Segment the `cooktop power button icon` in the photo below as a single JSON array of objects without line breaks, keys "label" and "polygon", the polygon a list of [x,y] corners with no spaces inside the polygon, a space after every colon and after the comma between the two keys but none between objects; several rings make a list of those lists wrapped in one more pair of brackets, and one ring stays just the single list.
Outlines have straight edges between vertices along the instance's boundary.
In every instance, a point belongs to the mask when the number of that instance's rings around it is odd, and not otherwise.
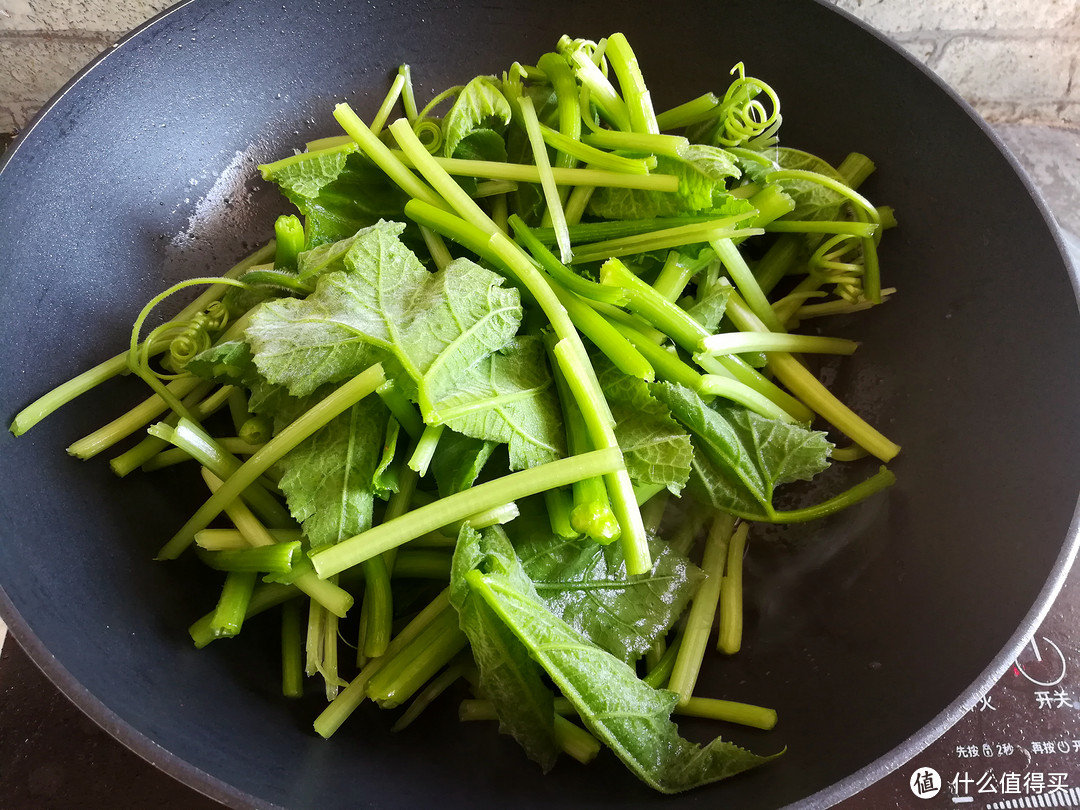
[{"label": "cooktop power button icon", "polygon": [[1035,685],[1044,686],[1054,686],[1062,682],[1066,673],[1066,659],[1059,646],[1048,637],[1041,637],[1041,641],[1033,637],[1030,643],[1016,660],[1014,666],[1016,672]]}]

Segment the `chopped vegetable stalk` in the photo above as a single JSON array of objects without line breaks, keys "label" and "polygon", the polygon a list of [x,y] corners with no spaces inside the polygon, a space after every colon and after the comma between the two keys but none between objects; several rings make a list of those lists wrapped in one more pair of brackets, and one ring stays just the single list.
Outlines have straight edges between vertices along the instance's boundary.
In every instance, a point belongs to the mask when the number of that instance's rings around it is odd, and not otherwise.
[{"label": "chopped vegetable stalk", "polygon": [[300,606],[298,602],[291,601],[283,605],[281,637],[282,653],[282,692],[285,697],[298,698],[303,696],[303,675]]},{"label": "chopped vegetable stalk", "polygon": [[[245,621],[271,608],[275,607],[300,596],[301,591],[293,585],[285,585],[277,583],[266,583],[257,585],[248,604],[244,617]],[[211,611],[192,624],[189,628],[189,632],[196,648],[201,648],[219,638],[212,629],[212,625],[215,611]]]},{"label": "chopped vegetable stalk", "polygon": [[[345,615],[353,604],[353,596],[332,582],[322,580],[317,577],[304,556],[294,559],[290,579],[293,584],[328,611],[340,617]],[[241,500],[235,499],[224,507],[227,515],[251,546],[256,547],[273,545],[278,541],[255,516]],[[215,493],[223,486],[221,480],[212,473],[204,468],[203,477],[210,489]]]},{"label": "chopped vegetable stalk", "polygon": [[719,594],[720,600],[720,618],[717,645],[718,650],[726,654],[734,654],[740,649],[743,629],[742,612],[742,576],[743,560],[749,527],[749,523],[742,523],[732,536],[726,550],[726,563]]},{"label": "chopped vegetable stalk", "polygon": [[194,533],[203,528],[233,500],[248,488],[275,462],[332,419],[375,390],[385,379],[380,365],[375,365],[343,385],[280,432],[225,480],[223,485],[187,522],[159,552],[158,559],[174,559],[194,540]]},{"label": "chopped vegetable stalk", "polygon": [[457,681],[464,676],[471,666],[471,659],[459,655],[456,661],[452,663],[441,673],[427,684],[421,692],[414,697],[406,710],[391,727],[391,732],[400,732],[406,728],[438,697]]},{"label": "chopped vegetable stalk", "polygon": [[545,502],[552,532],[557,536],[566,539],[575,539],[582,534],[573,527],[571,521],[571,513],[573,506],[572,496],[568,494],[564,488],[549,489],[544,494]]},{"label": "chopped vegetable stalk", "polygon": [[[118,477],[123,477],[141,466],[146,471],[162,466],[168,466],[168,456],[164,459],[160,458],[169,445],[167,441],[149,435],[133,447],[110,460],[110,467]],[[210,416],[222,407],[236,389],[231,386],[223,386],[200,402],[198,395],[202,389],[197,387],[184,400],[185,407],[200,421]],[[176,424],[180,418],[175,414],[169,414],[165,421],[169,424]],[[227,450],[232,453],[244,452],[233,443]],[[220,443],[225,447],[227,442],[223,439]]]},{"label": "chopped vegetable stalk", "polygon": [[[665,687],[669,680],[682,643],[683,636],[681,631],[673,642],[668,645],[663,654],[657,662],[641,680],[654,688],[660,688]],[[675,710],[678,711],[678,703]]]},{"label": "chopped vegetable stalk", "polygon": [[[92,458],[143,427],[166,411],[170,406],[162,396],[154,394],[137,406],[115,420],[69,446],[68,453],[83,460]],[[212,384],[193,376],[186,376],[170,382],[166,387],[172,397],[183,398],[196,391],[199,400],[211,390]]]},{"label": "chopped vegetable stalk", "polygon": [[375,658],[384,654],[390,641],[390,636],[393,614],[393,606],[390,579],[390,570],[383,556],[377,555],[362,562],[365,582],[360,629],[361,641],[358,647],[358,654],[362,654],[365,658]]},{"label": "chopped vegetable stalk", "polygon": [[403,429],[407,432],[412,439],[419,440],[424,429],[424,424],[422,418],[416,408],[406,397],[397,383],[392,380],[388,380],[377,388],[376,392],[389,409]]},{"label": "chopped vegetable stalk", "polygon": [[[556,714],[554,721],[554,737],[561,751],[584,765],[592,761],[602,748],[601,743],[591,734],[565,718],[562,714]],[[498,720],[498,715],[493,704],[489,700],[477,699],[465,699],[459,705],[459,719],[464,722]],[[568,702],[564,700],[556,702],[564,714],[573,711]]]},{"label": "chopped vegetable stalk", "polygon": [[457,612],[448,606],[414,639],[394,654],[367,684],[367,696],[385,708],[393,708],[407,701],[429,680],[465,647],[467,639],[458,626]]},{"label": "chopped vegetable stalk", "polygon": [[240,549],[209,551],[204,551],[199,555],[201,560],[210,567],[222,571],[249,572],[253,573],[260,572],[278,574],[288,574],[292,572],[294,563],[301,553],[299,541],[278,543],[271,546],[249,547]]},{"label": "chopped vegetable stalk", "polygon": [[[222,480],[227,479],[242,466],[242,462],[196,424],[182,418],[174,428],[161,422],[148,429],[149,435],[171,443],[188,454],[200,464]],[[261,517],[275,527],[287,527],[294,524],[291,516],[260,482],[256,481],[244,493],[244,498]]]},{"label": "chopped vegetable stalk", "polygon": [[256,580],[256,572],[232,571],[227,574],[220,598],[212,617],[210,629],[215,637],[231,637],[239,633],[244,620]]},{"label": "chopped vegetable stalk", "polygon": [[429,505],[420,507],[361,534],[311,554],[311,560],[320,577],[326,577],[345,570],[389,549],[394,548],[414,538],[452,522],[512,500],[516,500],[589,477],[607,474],[618,468],[622,456],[617,449],[609,448],[555,461],[474,486],[470,489],[452,494]]},{"label": "chopped vegetable stalk", "polygon": [[540,130],[545,143],[559,152],[587,163],[592,167],[609,171],[646,175],[655,167],[655,161],[642,158],[628,158],[592,147],[574,138],[567,136],[542,124]]},{"label": "chopped vegetable stalk", "polygon": [[449,604],[449,593],[447,588],[409,622],[391,642],[384,655],[369,662],[347,686],[314,721],[314,730],[325,738],[329,738],[364,700],[369,682],[374,675],[404,648],[415,640],[436,618],[444,613]]},{"label": "chopped vegetable stalk", "polygon": [[[204,529],[196,534],[195,542],[199,547],[208,551],[218,551],[242,549],[252,547],[245,535],[236,529]],[[301,532],[297,529],[273,529],[269,531],[273,543],[289,543],[301,540]]]},{"label": "chopped vegetable stalk", "polygon": [[278,217],[275,223],[276,251],[274,265],[276,269],[295,271],[298,254],[304,250],[305,240],[303,225],[295,215],[283,215]]},{"label": "chopped vegetable stalk", "polygon": [[428,466],[437,448],[439,440],[446,425],[430,425],[426,425],[413,453],[408,462],[408,467],[422,477],[427,473]]},{"label": "chopped vegetable stalk", "polygon": [[[372,121],[371,128],[372,133],[376,135],[380,133],[389,117],[391,111],[401,96],[406,84],[407,76],[405,72],[400,71],[395,77],[385,98]],[[415,98],[412,102],[415,111]]]},{"label": "chopped vegetable stalk", "polygon": [[703,697],[693,697],[676,707],[675,713],[681,715],[723,721],[765,730],[772,730],[777,722],[777,713],[774,709],[739,702]]},{"label": "chopped vegetable stalk", "polygon": [[[601,478],[587,478],[572,484],[574,505],[570,515],[570,525],[576,533],[583,534],[600,543],[609,543],[618,538],[620,529],[611,509],[606,488]],[[547,335],[545,341],[550,357],[554,379],[563,411],[563,420],[569,455],[575,455],[589,451],[588,433],[583,416],[568,382],[557,352],[557,344],[552,335]]]},{"label": "chopped vegetable stalk", "polygon": [[551,219],[562,261],[566,263],[572,259],[573,253],[570,243],[564,211],[551,167],[536,111],[531,98],[523,95],[517,100],[520,110],[547,206],[547,213]]},{"label": "chopped vegetable stalk", "polygon": [[[900,448],[855,414],[852,410],[835,398],[805,367],[789,354],[780,351],[769,354],[769,366],[784,384],[819,414],[861,446],[883,461],[889,461],[899,452]],[[733,293],[729,299],[727,313],[737,327],[745,331],[769,332],[764,323],[758,320],[738,295]]]},{"label": "chopped vegetable stalk", "polygon": [[756,228],[745,228],[736,230],[734,226],[755,216],[756,211],[697,223],[590,244],[575,254],[573,264],[580,264],[653,251],[665,250],[699,243],[726,240],[735,235],[750,236],[764,232]]},{"label": "chopped vegetable stalk", "polygon": [[607,38],[605,52],[618,79],[623,98],[628,111],[630,130],[634,132],[658,134],[659,130],[651,99],[651,95],[646,85],[637,58],[623,33],[615,33]]},{"label": "chopped vegetable stalk", "polygon": [[848,355],[853,354],[859,345],[854,341],[845,339],[771,332],[730,332],[712,335],[703,339],[701,345],[703,353],[710,355],[721,355],[752,352],[771,352],[775,351]]},{"label": "chopped vegetable stalk", "polygon": [[[678,178],[672,174],[652,173],[643,175],[588,167],[582,168],[551,167],[551,176],[558,186],[622,188],[658,192],[675,192],[678,188]],[[541,183],[540,171],[533,165],[451,158],[435,157],[433,162],[449,175],[467,177],[512,181],[520,183]],[[418,168],[415,157],[404,153],[394,153],[404,167]]]},{"label": "chopped vegetable stalk", "polygon": [[734,528],[734,518],[728,514],[718,511],[707,536],[702,564],[706,579],[700,584],[691,604],[687,617],[681,645],[674,663],[667,688],[679,696],[679,704],[685,704],[692,696],[706,648],[720,598],[721,588],[728,547]]},{"label": "chopped vegetable stalk", "polygon": [[657,114],[656,118],[659,129],[663,131],[685,127],[709,119],[720,103],[720,99],[711,91],[675,107]]}]

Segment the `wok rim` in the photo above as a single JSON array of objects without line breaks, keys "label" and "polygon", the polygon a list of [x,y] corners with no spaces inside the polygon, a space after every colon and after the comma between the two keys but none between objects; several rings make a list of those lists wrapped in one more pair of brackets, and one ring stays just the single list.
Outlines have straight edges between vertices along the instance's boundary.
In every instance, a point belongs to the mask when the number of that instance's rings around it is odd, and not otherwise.
[{"label": "wok rim", "polygon": [[[888,752],[847,777],[807,797],[787,806],[787,810],[823,810],[844,801],[893,773],[952,728],[1000,678],[1049,613],[1080,552],[1080,492],[1059,553],[1037,598],[1007,643],[987,665],[977,678],[933,719]],[[230,807],[286,810],[282,806],[262,800],[208,773],[166,749],[136,729],[81,684],[43,644],[0,585],[0,617],[23,650],[56,688],[94,723],[149,764],[201,794]],[[1010,165],[1047,225],[1070,282],[1080,315],[1080,241],[1075,255],[1068,250],[1062,230],[1038,188],[1005,142],[959,93],[898,43],[851,13],[825,0],[808,0],[847,20],[905,59],[909,65],[938,87],[969,117]],[[24,141],[82,80],[99,67],[108,57],[182,9],[201,0],[181,0],[137,26],[91,60],[69,79],[17,134],[0,158],[0,176],[16,157]]]}]

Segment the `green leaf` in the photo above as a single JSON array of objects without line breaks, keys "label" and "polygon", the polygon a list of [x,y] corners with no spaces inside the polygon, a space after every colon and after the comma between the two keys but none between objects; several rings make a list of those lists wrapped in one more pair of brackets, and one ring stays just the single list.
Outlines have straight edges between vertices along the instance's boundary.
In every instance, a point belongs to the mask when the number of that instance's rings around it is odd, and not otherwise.
[{"label": "green leaf", "polygon": [[569,699],[590,732],[611,748],[630,770],[650,787],[665,793],[676,793],[731,776],[768,760],[717,738],[703,747],[682,738],[670,715],[678,699],[674,693],[653,689],[639,679],[631,667],[594,644],[548,610],[530,588],[523,588],[514,572],[476,566],[460,576],[472,593],[485,601],[538,662],[565,697]]},{"label": "green leaf", "polygon": [[360,233],[342,259],[347,270],[320,274],[315,291],[305,299],[268,302],[253,315],[247,333],[258,369],[270,381],[287,386],[291,394],[301,397],[323,384],[348,379],[375,362],[384,362],[388,375],[400,381],[409,395],[416,397],[427,420],[434,403],[441,401],[476,364],[508,343],[520,325],[521,307],[516,289],[504,287],[502,277],[466,259],[458,259],[439,272],[429,274],[398,237],[404,225],[383,222]]},{"label": "green leaf", "polygon": [[454,153],[454,157],[469,160],[491,161],[507,163],[507,151],[505,141],[500,134],[490,129],[478,129],[468,135],[460,141]]},{"label": "green leaf", "polygon": [[286,497],[290,512],[302,525],[304,534],[313,548],[333,544],[371,528],[374,497],[372,481],[382,453],[383,439],[389,412],[378,397],[367,397],[333,420],[283,457],[278,466],[283,472],[279,485]]},{"label": "green leaf", "polygon": [[715,333],[726,310],[727,303],[733,288],[729,283],[717,282],[711,284],[700,292],[693,304],[687,308],[687,312],[710,333]]},{"label": "green leaf", "polygon": [[492,702],[500,721],[500,730],[513,736],[525,750],[528,756],[539,764],[546,773],[559,755],[554,730],[554,697],[542,679],[542,670],[530,657],[527,650],[485,601],[468,587],[465,577],[469,571],[477,569],[500,571],[525,591],[532,587],[520,569],[512,548],[501,532],[488,530],[481,534],[466,524],[461,528],[452,566],[450,599],[459,614],[461,628],[468,638],[479,672],[479,692]]},{"label": "green leaf", "polygon": [[775,486],[797,480],[808,480],[828,466],[832,446],[823,432],[810,430],[801,426],[765,418],[736,405],[708,406],[695,392],[676,384],[661,383],[651,386],[652,392],[671,409],[672,414],[693,433],[694,455],[690,485],[695,495],[716,507],[749,519],[768,519],[775,514],[772,503]]},{"label": "green leaf", "polygon": [[607,219],[645,219],[710,213],[719,218],[754,210],[748,200],[727,195],[725,182],[708,176],[686,162],[660,155],[655,172],[679,176],[679,190],[675,192],[658,192],[633,189],[599,188],[591,197],[587,211],[594,216]]},{"label": "green leaf", "polygon": [[445,430],[441,437],[436,451],[430,463],[430,469],[435,478],[440,495],[444,497],[471,487],[494,451],[498,446],[496,442],[472,438],[451,430]]},{"label": "green leaf", "polygon": [[497,131],[509,124],[511,117],[510,105],[491,77],[477,76],[463,88],[443,121],[444,139],[444,154],[448,157],[454,157],[459,143],[475,131],[484,129]]},{"label": "green leaf", "polygon": [[621,449],[631,478],[638,484],[662,484],[677,496],[688,480],[693,453],[691,441],[687,433],[672,417],[669,408],[652,396],[648,384],[642,380],[622,373],[605,356],[597,355],[592,358],[600,386],[604,392],[615,420],[615,435]]},{"label": "green leaf", "polygon": [[[379,398],[368,397],[330,422],[279,460],[275,468],[281,475],[280,486],[286,497],[289,509],[313,547],[334,543],[370,528],[373,503],[373,479],[379,466],[389,414]],[[333,385],[324,386],[302,398],[290,396],[284,387],[267,382],[256,368],[248,343],[230,340],[200,353],[189,362],[192,372],[219,382],[242,386],[250,390],[248,406],[251,412],[272,417],[276,433],[329,393]]]},{"label": "green leaf", "polygon": [[[821,220],[834,221],[843,219],[843,210],[847,202],[846,198],[833,190],[808,180],[785,179],[779,182],[785,192],[795,201],[795,208],[781,219],[802,220]],[[814,155],[791,148],[777,148],[773,154],[776,161],[781,169],[804,170],[816,172],[843,183],[843,179],[830,164]]]},{"label": "green leaf", "polygon": [[363,239],[367,229],[362,229],[349,237],[332,242],[322,244],[300,253],[297,258],[298,274],[298,279],[302,281],[309,281],[322,274],[337,271],[344,271],[348,269],[344,262],[346,256],[359,237]]},{"label": "green leaf", "polygon": [[271,383],[264,378],[255,365],[251,349],[246,341],[237,340],[220,343],[198,354],[188,363],[187,370],[197,375],[216,382],[243,387],[249,391],[248,408],[251,413],[267,416],[273,420],[275,434],[331,391],[334,386],[324,386],[302,398],[291,396],[284,386]]},{"label": "green leaf", "polygon": [[504,349],[486,357],[458,379],[456,389],[445,392],[432,408],[432,417],[457,432],[478,439],[508,444],[511,470],[518,470],[560,458],[565,454],[560,408],[542,342],[536,337],[522,336],[511,341]]},{"label": "green leaf", "polygon": [[730,178],[739,178],[742,172],[737,161],[730,153],[723,149],[715,146],[703,144],[690,144],[679,152],[680,156],[685,164],[700,174],[716,182],[724,182]]},{"label": "green leaf", "polygon": [[701,571],[662,540],[654,539],[649,543],[654,565],[648,574],[630,577],[626,573],[624,556],[620,543],[600,545],[588,539],[562,539],[551,533],[534,531],[523,541],[516,539],[516,522],[507,529],[515,536],[515,549],[539,596],[553,613],[593,642],[621,660],[631,663],[643,654],[666,633],[682,613],[700,580]]},{"label": "green leaf", "polygon": [[300,155],[260,167],[264,178],[277,183],[282,192],[304,215],[308,247],[313,247],[347,238],[382,219],[405,219],[403,212],[408,196],[362,153],[353,145],[326,153],[321,151]]},{"label": "green leaf", "polygon": [[399,422],[391,416],[387,421],[381,456],[372,476],[372,486],[375,493],[378,497],[385,499],[389,498],[391,494],[399,490],[399,466],[394,463],[399,445],[398,440],[401,434],[401,430]]},{"label": "green leaf", "polygon": [[292,201],[313,199],[318,196],[322,189],[337,179],[345,169],[346,162],[350,155],[357,152],[356,144],[349,144],[339,149],[313,152],[259,167],[264,179],[277,183],[281,191]]}]

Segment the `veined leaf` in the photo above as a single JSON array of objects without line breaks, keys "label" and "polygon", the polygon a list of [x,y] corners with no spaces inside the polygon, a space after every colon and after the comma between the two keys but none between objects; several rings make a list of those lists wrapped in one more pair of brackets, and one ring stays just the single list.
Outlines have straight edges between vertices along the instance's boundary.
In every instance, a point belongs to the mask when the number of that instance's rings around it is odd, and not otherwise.
[{"label": "veined leaf", "polygon": [[337,150],[304,154],[261,167],[263,177],[278,184],[282,192],[303,214],[308,247],[313,247],[347,238],[360,229],[374,224],[383,219],[404,219],[403,210],[409,197],[352,144]]},{"label": "veined leaf", "polygon": [[710,284],[698,297],[692,305],[687,308],[687,312],[707,330],[711,333],[715,332],[726,310],[727,303],[733,288],[729,283],[717,283]]},{"label": "veined leaf", "polygon": [[657,172],[673,173],[681,178],[678,192],[660,192],[631,189],[607,188],[598,189],[590,199],[589,210],[594,216],[610,219],[643,219],[712,213],[719,218],[755,210],[748,200],[727,196],[722,183],[714,180],[688,167],[680,161],[672,161],[670,165],[663,165],[664,158],[659,158]]},{"label": "veined leaf", "polygon": [[[779,182],[785,191],[795,202],[795,208],[782,218],[794,220],[840,220],[844,218],[842,212],[847,201],[845,197],[833,190],[811,181],[798,179],[786,179]],[[822,174],[840,182],[845,182],[832,165],[814,155],[799,150],[788,148],[778,148],[767,153],[774,158],[781,169],[806,170]]]},{"label": "veined leaf", "polygon": [[695,392],[676,384],[658,383],[650,389],[693,434],[694,453],[693,468],[690,484],[696,496],[723,510],[751,519],[769,519],[774,513],[772,502],[775,487],[786,482],[808,480],[828,466],[832,445],[822,432],[759,416],[737,405],[708,406]]},{"label": "veined leaf", "polygon": [[641,380],[622,373],[605,357],[597,355],[592,358],[600,385],[609,403],[615,422],[614,430],[631,478],[639,484],[662,484],[675,494],[680,493],[689,476],[693,450],[689,435],[672,417],[667,407],[651,395],[648,384]]},{"label": "veined leaf", "polygon": [[735,158],[724,149],[713,145],[691,143],[679,152],[683,162],[701,174],[715,181],[722,182],[730,178],[739,178],[742,172]]},{"label": "veined leaf", "polygon": [[518,565],[512,548],[501,532],[490,530],[481,534],[466,524],[461,528],[452,566],[450,600],[459,613],[461,628],[468,638],[479,672],[479,688],[484,697],[492,701],[500,720],[500,730],[513,736],[525,750],[528,756],[539,764],[546,773],[559,755],[554,733],[554,697],[542,679],[542,671],[521,643],[484,600],[468,587],[465,577],[468,572],[478,568],[500,571],[526,592],[532,587]]},{"label": "veined leaf", "polygon": [[325,386],[302,398],[290,395],[285,387],[267,381],[256,367],[250,347],[246,341],[237,340],[220,343],[198,354],[188,363],[187,368],[192,373],[220,383],[241,386],[249,391],[248,408],[251,413],[266,416],[272,419],[275,433],[283,428],[329,392],[333,386]]},{"label": "veined leaf", "polygon": [[651,787],[664,793],[675,793],[727,777],[763,763],[768,760],[717,738],[704,747],[683,739],[669,717],[678,699],[674,693],[654,689],[641,681],[631,667],[594,644],[547,609],[504,555],[495,566],[487,559],[476,560],[468,571],[464,564],[455,567],[455,582],[474,596],[482,599],[538,662],[565,697],[569,699],[588,729],[615,752],[631,771]]},{"label": "veined leaf", "polygon": [[471,487],[494,451],[498,446],[496,442],[469,437],[452,430],[445,430],[440,439],[437,450],[431,461],[430,468],[435,478],[440,495],[444,497]]},{"label": "veined leaf", "polygon": [[290,512],[302,524],[304,533],[313,548],[336,543],[371,528],[374,497],[372,481],[381,456],[388,411],[378,397],[367,397],[330,422],[282,458],[278,466],[284,472],[278,484],[286,496]]},{"label": "veined leaf", "polygon": [[447,392],[432,406],[432,417],[455,431],[474,438],[508,444],[511,470],[519,470],[565,456],[560,409],[544,350],[538,337],[522,336],[513,340],[502,350],[488,356],[458,379],[456,388]]},{"label": "veined leaf", "polygon": [[619,543],[600,545],[586,538],[564,540],[549,532],[533,531],[524,541],[515,540],[515,549],[539,596],[553,613],[602,648],[624,661],[632,663],[649,649],[655,641],[666,633],[685,608],[701,576],[700,570],[663,541],[653,539],[650,544],[654,568],[647,574],[631,577],[626,574],[624,554]]},{"label": "veined leaf", "polygon": [[463,375],[492,352],[501,349],[514,336],[520,323],[521,307],[516,289],[504,287],[502,277],[466,259],[457,259],[440,272],[429,273],[398,238],[404,225],[383,222],[360,233],[342,259],[348,271],[320,274],[315,292],[305,298],[268,302],[254,314],[247,332],[258,370],[270,381],[285,385],[293,395],[303,396],[324,383],[344,381],[375,362],[383,362],[389,374],[411,388],[427,418],[433,405],[455,389]]},{"label": "veined leaf", "polygon": [[454,157],[458,146],[461,141],[477,130],[497,130],[506,126],[511,121],[511,106],[491,77],[477,76],[462,89],[443,122],[444,136],[444,154],[449,157]]},{"label": "veined leaf", "polygon": [[400,424],[392,415],[387,421],[381,456],[372,475],[372,487],[377,496],[384,499],[389,498],[391,494],[399,490],[399,466],[393,463],[397,454],[401,432]]},{"label": "veined leaf", "polygon": [[[283,457],[275,466],[282,474],[280,485],[286,496],[289,509],[313,547],[334,543],[371,527],[373,500],[373,482],[379,465],[389,414],[379,398],[367,397],[326,425]],[[275,434],[325,396],[333,386],[327,385],[302,398],[291,396],[283,386],[267,382],[255,366],[250,349],[244,341],[231,341],[212,347],[193,358],[189,364],[193,373],[225,383],[245,386],[251,392],[248,405],[251,412],[273,418]]]}]

